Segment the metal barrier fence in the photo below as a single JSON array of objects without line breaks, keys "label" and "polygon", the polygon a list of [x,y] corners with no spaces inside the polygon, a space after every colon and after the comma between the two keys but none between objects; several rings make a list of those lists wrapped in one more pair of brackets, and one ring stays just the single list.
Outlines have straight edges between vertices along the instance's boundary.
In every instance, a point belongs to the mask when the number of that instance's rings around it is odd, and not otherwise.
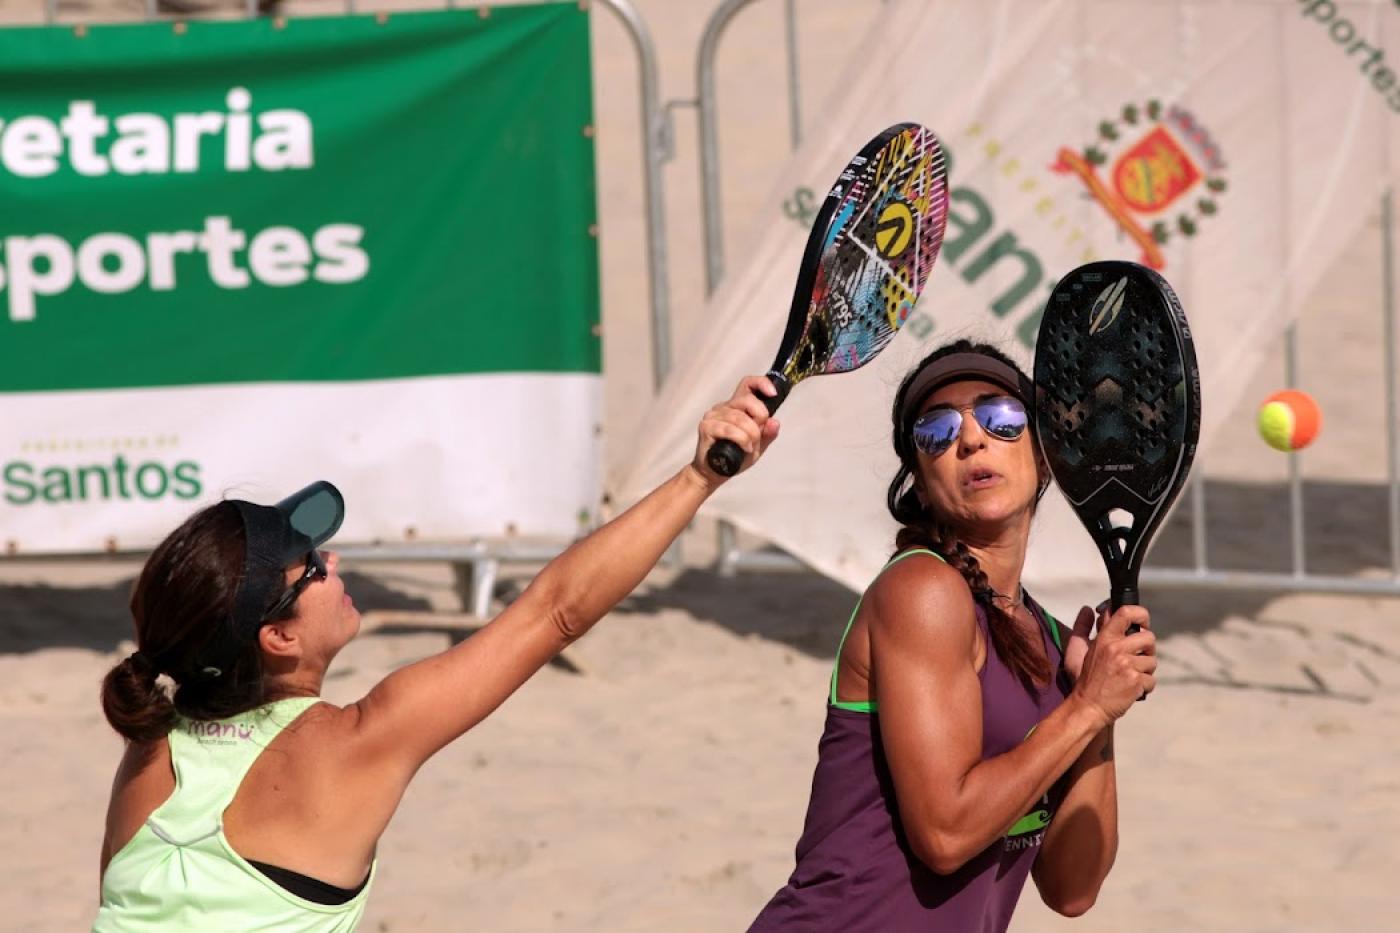
[{"label": "metal barrier fence", "polygon": [[[1286,571],[1228,570],[1210,565],[1206,483],[1199,459],[1182,506],[1189,509],[1192,564],[1188,567],[1148,567],[1141,572],[1142,583],[1209,589],[1238,589],[1280,591],[1306,591],[1400,596],[1400,385],[1397,381],[1393,194],[1387,190],[1381,199],[1381,312],[1384,362],[1390,576],[1377,578],[1311,573],[1305,566],[1308,540],[1304,517],[1304,488],[1299,453],[1290,452],[1288,481],[1290,566]],[[737,14],[756,0],[724,0],[709,19],[697,51],[697,75],[706,283],[712,294],[724,273],[721,182],[717,142],[719,122],[715,78],[715,61],[721,36]],[[717,568],[723,576],[743,570],[769,571],[803,569],[798,559],[771,546],[758,550],[741,549],[733,526],[721,521],[718,528]],[[784,0],[789,83],[789,108],[793,149],[800,143],[799,74],[795,41],[796,27],[794,0]],[[1299,373],[1297,323],[1287,329],[1284,339],[1284,384],[1297,388]]]},{"label": "metal barrier fence", "polygon": [[[708,20],[696,53],[696,98],[660,101],[657,58],[650,32],[631,0],[594,0],[617,16],[632,40],[638,57],[653,359],[653,384],[659,388],[669,372],[671,331],[662,165],[674,155],[670,119],[674,107],[695,107],[698,111],[706,292],[714,291],[724,272],[718,102],[715,83],[715,62],[722,35],[738,13],[756,0],[723,0]],[[1206,489],[1199,466],[1188,493],[1193,560],[1191,567],[1154,567],[1143,570],[1143,582],[1195,587],[1400,594],[1400,440],[1397,436],[1400,397],[1397,393],[1393,199],[1388,191],[1381,204],[1383,337],[1385,360],[1388,470],[1390,578],[1374,579],[1311,573],[1306,569],[1307,533],[1304,521],[1304,494],[1299,455],[1290,454],[1289,479],[1291,567],[1283,573],[1214,569],[1209,562]],[[347,548],[344,555],[352,559],[402,561],[446,561],[454,564],[464,600],[473,611],[485,615],[501,563],[538,563],[558,554],[559,546],[516,543],[476,542],[462,545],[382,545]],[[801,569],[798,559],[775,549],[743,550],[738,546],[733,526],[719,523],[719,571]],[[793,149],[801,140],[801,79],[798,56],[796,0],[783,0],[789,130]],[[1296,328],[1290,328],[1285,339],[1285,384],[1297,385],[1298,366]],[[57,23],[61,12],[60,0],[44,0],[45,22]],[[160,19],[157,0],[145,0],[145,18]],[[258,0],[245,0],[242,16],[259,16]],[[344,13],[356,13],[356,0],[344,0]],[[462,6],[482,8],[487,4],[469,3]]]}]

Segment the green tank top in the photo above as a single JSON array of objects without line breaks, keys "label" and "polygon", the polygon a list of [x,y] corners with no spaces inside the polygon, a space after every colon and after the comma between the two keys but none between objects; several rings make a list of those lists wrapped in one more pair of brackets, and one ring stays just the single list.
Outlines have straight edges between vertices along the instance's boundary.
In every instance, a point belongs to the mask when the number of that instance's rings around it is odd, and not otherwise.
[{"label": "green tank top", "polygon": [[109,863],[101,885],[101,904],[93,927],[94,933],[161,930],[264,930],[340,933],[353,930],[362,916],[377,863],[371,866],[369,881],[353,899],[341,905],[316,904],[285,890],[234,851],[223,833],[223,815],[250,767],[271,741],[305,710],[321,701],[316,698],[295,698],[272,703],[220,722],[181,719],[168,738],[176,785],[174,791]]}]

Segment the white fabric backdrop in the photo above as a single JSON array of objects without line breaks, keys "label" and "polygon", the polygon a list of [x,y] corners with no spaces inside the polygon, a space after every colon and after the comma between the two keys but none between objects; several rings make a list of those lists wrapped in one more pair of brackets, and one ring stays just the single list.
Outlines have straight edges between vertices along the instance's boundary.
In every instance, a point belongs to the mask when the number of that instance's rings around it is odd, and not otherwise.
[{"label": "white fabric backdrop", "polygon": [[[1400,28],[1389,2],[1330,4],[1326,0],[1192,3],[1175,0],[906,0],[893,3],[859,48],[841,94],[808,123],[808,139],[793,157],[745,249],[731,251],[730,269],[695,332],[677,341],[678,363],[648,419],[639,453],[611,484],[617,503],[631,503],[690,457],[697,417],[746,373],[766,370],[780,335],[809,221],[792,219],[807,187],[819,199],[851,154],[876,131],[899,120],[916,120],[936,130],[952,156],[950,218],[944,249],[913,318],[879,360],[857,373],[802,382],[780,411],[784,434],[757,469],[722,489],[708,508],[739,526],[770,539],[837,580],[861,589],[889,556],[895,527],[884,510],[884,488],[896,465],[889,441],[889,406],[901,375],[926,351],[957,336],[991,339],[1028,366],[1039,308],[1058,276],[1092,259],[1120,258],[1157,265],[1179,293],[1191,321],[1203,373],[1203,451],[1228,439],[1217,430],[1265,352],[1392,180],[1400,93],[1387,54],[1400,60]],[[1106,576],[1087,535],[1059,496],[1051,493],[1038,516],[1025,576],[1032,588],[1076,589],[1097,600],[1106,590]],[[1095,171],[1098,196],[1082,175],[1053,168],[1081,160],[1092,145],[1104,158]],[[1149,237],[1155,222],[1168,234],[1160,246]],[[1145,237],[1160,253],[1150,256],[1135,237]]]}]

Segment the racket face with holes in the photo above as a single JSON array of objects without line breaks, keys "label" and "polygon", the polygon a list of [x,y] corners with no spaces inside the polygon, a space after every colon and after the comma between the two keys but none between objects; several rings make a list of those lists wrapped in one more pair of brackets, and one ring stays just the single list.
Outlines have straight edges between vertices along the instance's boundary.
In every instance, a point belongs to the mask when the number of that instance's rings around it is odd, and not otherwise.
[{"label": "racket face with holes", "polygon": [[948,198],[945,157],[938,139],[929,129],[908,122],[891,127],[873,139],[851,160],[825,199],[813,225],[798,276],[786,330],[772,368],[792,385],[810,376],[851,371],[872,360],[907,319],[927,281],[944,237]]},{"label": "racket face with holes", "polygon": [[1037,438],[1055,480],[1098,546],[1109,572],[1115,606],[1137,602],[1137,578],[1147,547],[1185,482],[1195,455],[1201,412],[1199,371],[1185,313],[1168,283],[1150,269],[1130,262],[1106,261],[1080,266],[1060,280],[1052,292],[1040,326],[1034,361]]}]

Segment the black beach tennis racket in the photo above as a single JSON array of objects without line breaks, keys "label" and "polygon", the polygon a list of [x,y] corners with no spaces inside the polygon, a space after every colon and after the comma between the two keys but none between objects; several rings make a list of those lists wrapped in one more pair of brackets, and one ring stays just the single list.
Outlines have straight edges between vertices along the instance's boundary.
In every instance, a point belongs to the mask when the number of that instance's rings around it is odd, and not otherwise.
[{"label": "black beach tennis racket", "polygon": [[1112,608],[1139,603],[1138,576],[1148,546],[1187,479],[1197,445],[1201,413],[1200,380],[1192,339],[1183,309],[1168,283],[1152,270],[1130,262],[1104,261],[1081,266],[1062,278],[1052,292],[1040,326],[1034,362],[1037,437],[1052,474],[1099,549],[1110,578]]},{"label": "black beach tennis racket", "polygon": [[[818,211],[802,259],[785,332],[768,375],[778,394],[761,398],[772,414],[795,385],[809,376],[851,371],[865,365],[883,349],[908,317],[926,283],[942,241],[946,221],[948,194],[944,153],[934,133],[918,124],[902,123],[889,128],[867,143],[845,168]],[[707,451],[707,464],[721,476],[737,474],[744,453],[733,441],[719,440]]]}]

